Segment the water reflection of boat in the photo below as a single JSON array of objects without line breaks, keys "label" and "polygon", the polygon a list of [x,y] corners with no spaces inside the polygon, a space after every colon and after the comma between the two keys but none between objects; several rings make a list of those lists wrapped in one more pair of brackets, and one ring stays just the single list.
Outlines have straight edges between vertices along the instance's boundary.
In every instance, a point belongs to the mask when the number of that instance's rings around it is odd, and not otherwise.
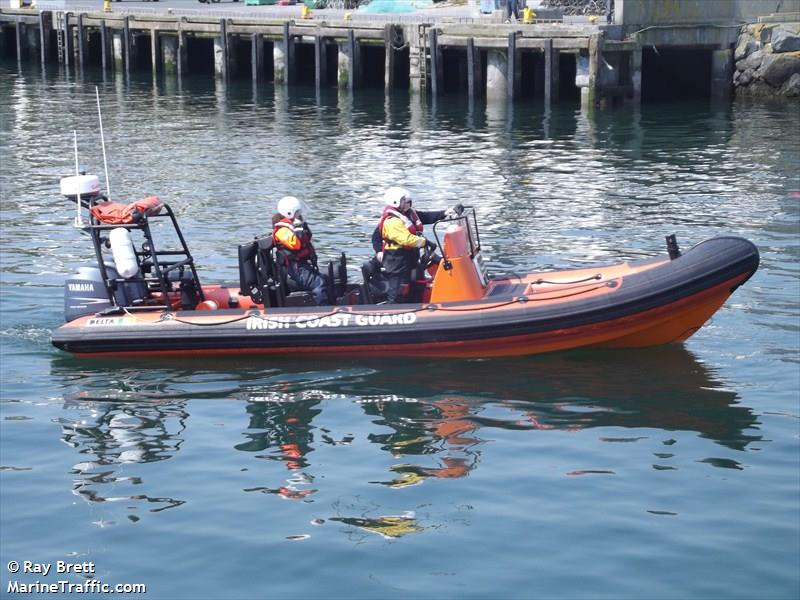
[{"label": "water reflection of boat", "polygon": [[[255,458],[284,464],[284,474],[242,491],[268,494],[291,500],[313,501],[319,479],[313,453],[325,446],[357,444],[365,438],[341,437],[314,421],[341,402],[357,403],[369,424],[365,439],[395,459],[384,477],[372,477],[370,483],[397,489],[419,484],[430,478],[445,479],[464,477],[479,466],[492,430],[538,431],[543,430],[577,431],[592,428],[651,429],[666,432],[689,431],[738,451],[759,438],[757,418],[749,407],[738,405],[738,394],[724,386],[711,369],[682,347],[664,347],[639,352],[573,353],[524,358],[471,361],[439,361],[433,369],[427,361],[406,361],[388,368],[382,363],[334,361],[307,372],[304,361],[279,361],[266,370],[258,360],[216,361],[187,370],[177,361],[144,372],[134,361],[122,370],[117,362],[83,364],[77,377],[73,359],[59,358],[53,361],[53,374],[75,389],[64,397],[66,408],[83,411],[79,419],[61,419],[62,439],[78,451],[81,461],[74,466],[74,492],[90,502],[144,501],[160,510],[182,504],[182,500],[136,492],[145,488],[142,472],[130,469],[130,464],[166,460],[178,453],[185,438],[193,399],[226,398],[240,402],[249,419],[233,448]],[[363,514],[356,517],[338,515],[335,519],[356,528],[392,537],[394,531],[415,532],[417,527],[406,520],[396,523]]]},{"label": "water reflection of boat", "polygon": [[[135,490],[144,483],[142,476],[122,474],[121,465],[169,460],[179,451],[184,439],[188,415],[183,402],[160,401],[153,403],[131,402],[96,402],[89,399],[90,395],[76,394],[66,398],[66,407],[71,409],[90,408],[90,415],[83,414],[80,419],[60,418],[59,423],[62,428],[62,441],[77,450],[82,460],[73,466],[73,493],[90,502],[145,502],[151,506],[150,511],[156,512],[182,505],[185,501],[167,497],[151,496]],[[132,514],[127,517],[134,522],[139,519]]]},{"label": "water reflection of boat", "polygon": [[[563,353],[549,356],[478,361],[437,365],[437,369],[426,369],[423,362],[397,364],[374,379],[374,388],[365,381],[361,393],[376,400],[374,410],[385,416],[399,410],[407,423],[409,411],[421,411],[419,421],[436,420],[435,415],[451,426],[474,430],[491,427],[533,429],[583,429],[595,427],[653,428],[671,431],[694,431],[725,446],[740,449],[759,437],[744,433],[758,424],[749,407],[737,405],[738,395],[715,379],[713,371],[681,346],[668,346],[637,351]],[[505,407],[525,416],[512,422],[483,415],[481,408],[486,403]],[[404,397],[413,398],[425,408],[402,408],[402,403],[379,401],[398,394],[400,389]],[[454,418],[451,412],[465,403],[472,405],[467,414]],[[444,408],[438,407],[444,397],[450,404]],[[406,442],[407,449],[415,446]]]},{"label": "water reflection of boat", "polygon": [[258,453],[268,451],[267,455],[257,453],[255,457],[283,461],[288,469],[295,470],[309,466],[305,456],[313,450],[312,444],[314,440],[311,424],[312,419],[322,411],[316,406],[318,401],[305,402],[278,403],[270,402],[257,402],[248,404],[246,410],[250,418],[248,430],[244,435],[248,440],[235,446],[236,450]]},{"label": "water reflection of boat", "polygon": [[[380,444],[382,448],[405,462],[393,465],[390,469],[394,475],[390,480],[373,482],[397,488],[418,484],[430,477],[441,478],[456,478],[465,476],[478,465],[480,454],[478,448],[484,441],[476,434],[482,425],[475,419],[483,409],[480,402],[475,402],[459,396],[449,396],[429,401],[410,403],[387,402],[380,399],[363,404],[367,414],[381,417],[376,423],[392,429],[393,433],[372,433],[369,437],[370,441]],[[409,464],[409,457],[435,455],[434,463],[425,465]]]},{"label": "water reflection of boat", "polygon": [[[737,404],[739,395],[725,386],[710,368],[681,346],[667,346],[639,351],[575,352],[539,356],[466,361],[437,361],[435,368],[426,360],[405,360],[388,366],[383,360],[330,359],[311,372],[304,360],[272,360],[268,369],[259,358],[216,358],[192,363],[191,371],[178,359],[162,359],[159,368],[132,359],[124,369],[115,361],[85,363],[61,356],[53,357],[53,375],[75,389],[67,394],[71,401],[150,400],[185,400],[208,398],[229,398],[249,401],[246,410],[257,433],[249,432],[239,450],[260,452],[278,442],[298,445],[305,457],[326,433],[299,430],[324,408],[323,400],[349,400],[363,404],[366,414],[373,414],[445,423],[459,436],[473,437],[474,429],[483,427],[575,429],[593,427],[622,427],[693,431],[731,448],[742,448],[757,437],[744,433],[758,424],[751,409]],[[508,407],[530,416],[528,423],[495,421],[481,408],[488,405]],[[287,461],[293,457],[275,453],[272,457]],[[125,383],[109,390],[109,380]],[[458,419],[452,411],[466,411]],[[405,446],[415,448],[409,437]]]},{"label": "water reflection of boat", "polygon": [[287,402],[248,402],[246,409],[250,419],[248,429],[244,434],[247,440],[235,446],[236,450],[255,453],[255,458],[282,461],[291,473],[285,484],[275,487],[261,486],[245,489],[244,492],[258,492],[277,495],[283,498],[293,500],[303,500],[315,493],[317,489],[302,487],[312,483],[314,478],[300,471],[310,466],[306,456],[313,451],[314,436],[312,420],[322,411],[317,407],[319,400],[302,400]]},{"label": "water reflection of boat", "polygon": [[[758,426],[751,409],[736,405],[738,396],[714,380],[712,372],[683,348],[673,347],[635,353],[590,354],[574,353],[538,359],[518,359],[471,362],[468,368],[419,369],[423,365],[399,365],[381,376],[380,384],[366,394],[365,413],[378,417],[377,424],[393,429],[390,433],[372,433],[369,438],[398,459],[388,480],[372,482],[396,488],[419,484],[426,479],[462,477],[478,466],[485,437],[491,429],[578,431],[590,428],[656,429],[669,432],[694,431],[725,446],[739,450],[761,437],[748,431]],[[415,402],[404,401],[396,395],[398,389]],[[619,440],[635,439],[622,435]]]}]

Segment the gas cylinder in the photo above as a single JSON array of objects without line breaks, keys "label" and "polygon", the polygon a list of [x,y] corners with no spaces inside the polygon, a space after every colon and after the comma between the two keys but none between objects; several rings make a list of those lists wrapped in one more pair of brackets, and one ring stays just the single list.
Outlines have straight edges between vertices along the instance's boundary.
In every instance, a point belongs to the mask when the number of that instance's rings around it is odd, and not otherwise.
[{"label": "gas cylinder", "polygon": [[139,272],[139,268],[138,263],[130,233],[125,227],[119,227],[112,230],[109,235],[109,240],[116,269],[123,278],[128,279],[136,276]]}]

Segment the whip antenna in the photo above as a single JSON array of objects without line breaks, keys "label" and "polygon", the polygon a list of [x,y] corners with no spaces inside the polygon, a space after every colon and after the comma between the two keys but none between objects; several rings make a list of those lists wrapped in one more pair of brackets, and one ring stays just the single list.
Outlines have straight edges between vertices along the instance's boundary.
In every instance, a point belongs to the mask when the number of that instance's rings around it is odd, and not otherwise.
[{"label": "whip antenna", "polygon": [[[80,185],[77,185],[77,191],[76,216],[74,222],[74,226],[80,228],[84,227],[81,214],[81,208]],[[73,129],[74,139],[75,170],[76,177],[80,174],[79,171],[78,148],[77,135],[77,131]]]},{"label": "whip antenna", "polygon": [[105,174],[107,193],[107,198],[111,199],[107,162],[102,117],[99,95],[99,89],[95,85],[99,123],[101,136],[101,144],[103,156]]}]

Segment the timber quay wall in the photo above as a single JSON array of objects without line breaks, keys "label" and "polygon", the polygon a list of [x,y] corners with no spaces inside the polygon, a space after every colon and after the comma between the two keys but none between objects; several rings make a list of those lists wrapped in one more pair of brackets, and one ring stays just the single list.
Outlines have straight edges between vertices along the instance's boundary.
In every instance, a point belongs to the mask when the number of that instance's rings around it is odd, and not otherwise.
[{"label": "timber quay wall", "polygon": [[[522,94],[557,103],[562,90],[591,104],[608,97],[624,97],[638,102],[642,50],[634,43],[608,39],[609,25],[557,23],[507,24],[434,23],[429,21],[351,20],[220,18],[150,14],[0,9],[0,50],[21,60],[40,60],[44,66],[58,62],[67,70],[95,66],[129,75],[131,71],[149,69],[154,73],[175,73],[178,77],[193,72],[212,72],[220,79],[251,77],[255,83],[271,81],[277,84],[312,83],[318,86],[332,85],[352,90],[365,85],[383,85],[388,92],[406,86],[411,92],[436,96],[456,89],[472,97],[511,98]],[[598,87],[600,65],[620,61],[619,53],[626,53],[625,80]]]},{"label": "timber quay wall", "polygon": [[[331,85],[352,91],[362,87],[384,87],[387,93],[400,88],[435,97],[453,92],[490,99],[537,98],[548,104],[568,98],[588,107],[641,102],[643,76],[659,83],[663,52],[676,48],[691,52],[677,55],[676,61],[694,62],[692,52],[702,52],[701,87],[710,97],[728,97],[732,89],[733,54],[738,28],[685,24],[666,29],[662,26],[633,29],[622,25],[596,22],[565,22],[501,23],[482,20],[384,17],[379,19],[339,18],[288,19],[242,15],[179,15],[167,10],[142,13],[115,8],[113,12],[70,10],[0,9],[0,56],[15,57],[20,61],[41,61],[44,68],[53,65],[78,72],[91,66],[131,77],[132,72],[150,71],[155,76],[181,76],[204,72],[223,80],[251,78],[254,83]],[[642,70],[649,54],[651,68]],[[695,80],[680,85],[695,86]]]}]

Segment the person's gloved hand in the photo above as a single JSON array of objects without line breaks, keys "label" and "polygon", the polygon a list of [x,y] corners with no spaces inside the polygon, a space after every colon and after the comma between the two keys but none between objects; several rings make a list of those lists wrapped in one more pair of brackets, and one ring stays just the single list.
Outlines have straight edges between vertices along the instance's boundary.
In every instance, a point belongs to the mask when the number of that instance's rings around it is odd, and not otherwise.
[{"label": "person's gloved hand", "polygon": [[428,240],[426,243],[426,245],[430,253],[433,253],[437,248],[438,247],[436,243],[432,241]]},{"label": "person's gloved hand", "polygon": [[459,203],[449,208],[445,212],[445,217],[449,218],[453,218],[462,214],[464,209],[463,205]]},{"label": "person's gloved hand", "polygon": [[305,235],[306,229],[305,222],[300,218],[296,218],[293,222],[293,229],[296,236],[301,237]]}]

